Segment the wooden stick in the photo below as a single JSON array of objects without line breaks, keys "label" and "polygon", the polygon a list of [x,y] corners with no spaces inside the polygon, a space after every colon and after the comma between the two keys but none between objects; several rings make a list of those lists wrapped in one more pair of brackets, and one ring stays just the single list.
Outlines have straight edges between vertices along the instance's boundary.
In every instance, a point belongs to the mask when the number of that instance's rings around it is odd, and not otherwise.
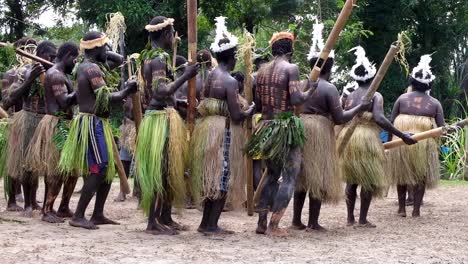
[{"label": "wooden stick", "polygon": [[[374,96],[384,77],[396,54],[399,48],[395,45],[391,45],[391,46],[386,55],[369,88],[366,94],[363,98],[363,102],[370,102]],[[341,156],[350,139],[354,132],[354,131],[358,124],[358,120],[364,113],[360,113],[358,116],[353,118],[349,127],[346,131],[343,137],[341,144],[338,148],[338,152]]]},{"label": "wooden stick", "polygon": [[[132,110],[136,131],[137,136],[138,134],[140,125],[142,121],[143,117],[141,109],[141,94],[139,90],[137,90],[137,92],[132,95],[131,94],[132,104]],[[129,79],[133,74],[131,60],[130,56],[128,57],[127,58],[128,64],[127,64]]]},{"label": "wooden stick", "polygon": [[[426,131],[416,134],[410,137],[418,141],[425,140],[425,139],[434,138],[438,137],[448,132],[451,126],[443,126],[445,127],[441,127]],[[396,139],[391,141],[384,144],[384,147],[386,150],[398,147],[405,145],[404,141],[401,139]],[[468,125],[468,119],[465,119],[461,121],[456,123],[455,126],[462,128]]]},{"label": "wooden stick", "polygon": [[130,188],[126,174],[121,159],[120,161],[120,156],[115,142],[113,138],[112,140],[113,150],[115,164],[120,181],[120,190],[125,194],[130,194]]},{"label": "wooden stick", "polygon": [[466,129],[465,137],[465,159],[464,176],[464,180],[468,180],[468,129]]},{"label": "wooden stick", "polygon": [[177,54],[178,46],[179,39],[178,32],[176,32],[174,37],[173,44],[173,52],[172,67],[173,74],[175,75],[176,63]]},{"label": "wooden stick", "polygon": [[[187,7],[188,29],[188,58],[189,64],[193,64],[197,62],[196,56],[197,52],[197,0],[187,0]],[[196,76],[188,81],[188,102],[187,121],[190,135],[193,131],[195,123],[196,109]]]},{"label": "wooden stick", "polygon": [[266,168],[263,173],[260,181],[255,192],[255,194],[253,200],[254,204],[257,205],[259,201],[261,194],[262,191],[264,187],[268,177],[268,168]]},{"label": "wooden stick", "polygon": [[[27,52],[16,47],[15,52],[24,57],[26,57],[42,64],[45,66],[51,66],[55,65],[51,62],[34,55]],[[0,42],[0,47],[4,47],[8,45],[7,43]]]},{"label": "wooden stick", "polygon": [[351,14],[354,5],[357,0],[347,0],[340,13],[334,25],[332,30],[329,35],[323,49],[320,54],[319,58],[316,63],[309,76],[310,80],[317,81],[321,71],[331,51],[336,43],[340,33],[343,29],[347,22]]},{"label": "wooden stick", "polygon": [[[244,59],[245,66],[244,81],[244,88],[246,100],[247,100],[249,105],[251,105],[253,101],[253,93],[252,89],[253,83],[252,70],[253,72],[252,57],[252,52],[254,47],[246,49],[243,55]],[[247,155],[244,155],[246,162],[245,173],[246,171],[247,193],[247,212],[250,217],[254,214],[254,189],[253,166],[253,162],[252,158]],[[252,135],[252,117],[250,116],[246,118],[246,139],[249,140]],[[253,41],[252,35],[246,31],[246,39]]]},{"label": "wooden stick", "polygon": [[7,112],[1,107],[0,108],[0,118],[8,118],[9,116]]}]

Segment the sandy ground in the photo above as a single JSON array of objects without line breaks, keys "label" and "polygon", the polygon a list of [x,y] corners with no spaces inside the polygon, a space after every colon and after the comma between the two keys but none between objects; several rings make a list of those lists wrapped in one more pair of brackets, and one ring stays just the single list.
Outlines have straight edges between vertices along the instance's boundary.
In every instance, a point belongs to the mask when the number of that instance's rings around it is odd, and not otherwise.
[{"label": "sandy ground", "polygon": [[[109,217],[120,222],[121,226],[102,226],[99,230],[91,231],[74,228],[66,224],[48,224],[40,221],[40,216],[37,211],[32,219],[22,217],[20,213],[5,212],[6,202],[0,198],[0,263],[185,263],[364,263],[468,263],[468,186],[448,187],[444,186],[427,193],[422,213],[424,217],[417,219],[396,217],[396,194],[391,191],[388,198],[379,200],[372,204],[369,219],[379,226],[374,229],[359,229],[345,226],[346,215],[344,201],[335,206],[325,205],[322,210],[321,223],[330,230],[326,233],[292,231],[289,238],[275,239],[255,234],[256,217],[248,217],[245,212],[228,212],[222,214],[220,222],[221,226],[237,231],[235,235],[224,237],[206,237],[195,231],[202,214],[197,210],[187,210],[181,215],[176,215],[175,219],[181,223],[190,226],[191,230],[176,236],[154,236],[143,233],[146,221],[141,211],[136,210],[136,199],[130,199],[122,204],[113,201],[118,191],[118,183],[115,182],[108,200],[106,211]],[[290,224],[292,210],[290,206],[282,223],[283,227]],[[72,201],[72,206],[76,204],[79,197],[76,193]],[[307,209],[302,219],[307,220]],[[41,188],[39,197],[43,197]]]}]

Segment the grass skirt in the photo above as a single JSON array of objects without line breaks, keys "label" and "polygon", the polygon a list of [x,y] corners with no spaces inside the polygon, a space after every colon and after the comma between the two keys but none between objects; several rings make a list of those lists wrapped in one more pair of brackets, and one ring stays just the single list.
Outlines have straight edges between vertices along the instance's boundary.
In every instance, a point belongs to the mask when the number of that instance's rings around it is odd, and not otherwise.
[{"label": "grass skirt", "polygon": [[223,152],[223,145],[226,129],[228,111],[225,102],[211,98],[206,98],[199,104],[198,111],[202,116],[197,122],[192,135],[190,147],[193,153],[193,157],[190,164],[191,172],[191,176],[200,184],[194,193],[203,194],[203,199],[219,199],[223,194],[221,191],[221,178],[224,169],[223,166],[224,159]]},{"label": "grass skirt", "polygon": [[111,183],[116,174],[113,146],[112,140],[114,140],[111,127],[107,119],[96,116],[96,115],[84,113],[81,113],[75,117],[71,123],[69,134],[62,151],[59,162],[59,169],[62,175],[68,176],[69,175],[89,175],[88,155],[91,141],[90,135],[92,134],[95,119],[102,121],[107,152],[108,162],[106,172],[106,181]]},{"label": "grass skirt", "polygon": [[[391,184],[398,185],[414,185],[424,183],[428,188],[432,188],[436,186],[440,178],[440,166],[438,154],[439,150],[437,141],[434,139],[428,139],[417,142],[417,144],[409,146],[403,146],[389,151],[389,161],[391,165]],[[434,118],[420,116],[400,114],[396,118],[394,123],[395,127],[403,132],[417,134],[437,127]]]},{"label": "grass skirt", "polygon": [[[372,114],[367,112],[361,117],[357,126],[346,147],[340,157],[340,172],[345,182],[349,184],[356,184],[361,186],[361,188],[372,193],[377,196],[381,195],[382,191],[385,186],[385,177],[384,166],[385,158],[383,145],[379,136],[380,130],[379,126],[372,120]],[[337,142],[337,146],[340,145],[344,135],[349,128],[349,123],[340,132]]]},{"label": "grass skirt", "polygon": [[[21,110],[13,115],[13,117],[11,121],[7,162],[7,174],[14,179],[17,179],[21,181],[26,180],[32,180],[30,179],[23,179],[26,169],[27,171],[26,162],[28,155],[28,147],[37,127],[43,116],[29,111]],[[33,173],[32,176],[37,178],[37,174]]]},{"label": "grass skirt", "polygon": [[135,152],[136,144],[136,129],[134,121],[130,119],[125,117],[124,121],[121,127],[121,139],[120,137],[121,147],[123,147],[124,148],[132,154],[136,153]]},{"label": "grass skirt", "polygon": [[149,214],[149,209],[156,193],[163,199],[170,200],[175,207],[181,208],[185,205],[186,187],[184,176],[188,152],[188,148],[187,131],[183,120],[174,108],[166,108],[165,110],[155,111],[147,111],[141,124],[137,140],[135,156],[137,172],[142,193],[142,197],[141,206],[146,214]]},{"label": "grass skirt", "polygon": [[11,178],[7,175],[6,168],[6,163],[8,151],[9,126],[9,120],[7,119],[1,119],[0,122],[0,179],[3,178],[5,199],[8,200],[8,194],[12,187],[11,184]]},{"label": "grass skirt", "polygon": [[246,184],[246,157],[244,154],[244,145],[246,141],[246,132],[241,124],[235,124],[231,121],[230,126],[231,138],[229,155],[230,167],[230,171],[229,188],[227,198],[227,202],[235,209],[243,208],[242,207],[244,203],[247,199]]},{"label": "grass skirt", "polygon": [[61,174],[58,165],[60,158],[60,152],[53,140],[57,131],[57,127],[62,118],[51,115],[44,115],[35,132],[28,149],[27,168],[37,174],[46,176],[47,182],[52,185],[61,179]]},{"label": "grass skirt", "polygon": [[302,171],[299,177],[296,189],[300,191],[308,191],[310,196],[315,199],[321,200],[324,202],[338,202],[343,193],[342,183],[338,171],[338,162],[336,150],[336,143],[334,131],[334,123],[327,117],[320,115],[301,114],[301,119],[304,123],[306,141],[303,150],[303,158]]}]

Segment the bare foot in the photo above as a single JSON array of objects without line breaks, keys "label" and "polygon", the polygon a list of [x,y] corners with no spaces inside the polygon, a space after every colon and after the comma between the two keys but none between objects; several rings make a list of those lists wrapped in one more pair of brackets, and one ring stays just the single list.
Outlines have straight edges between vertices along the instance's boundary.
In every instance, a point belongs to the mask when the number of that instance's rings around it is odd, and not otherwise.
[{"label": "bare foot", "polygon": [[69,218],[73,217],[73,212],[68,208],[59,208],[59,209],[56,214],[58,217],[65,218]]},{"label": "bare foot", "polygon": [[317,225],[309,226],[307,227],[305,231],[308,232],[327,232],[328,230],[320,225],[318,223]]},{"label": "bare foot", "polygon": [[359,223],[357,227],[362,228],[376,228],[376,225],[368,221],[364,222],[366,223]]},{"label": "bare foot", "polygon": [[289,236],[289,235],[286,229],[282,228],[275,227],[277,228],[268,227],[265,233],[267,236],[278,237],[285,237]]},{"label": "bare foot", "polygon": [[50,223],[63,223],[64,221],[63,219],[54,214],[50,212],[43,214],[41,220]]},{"label": "bare foot", "polygon": [[176,235],[180,234],[178,232],[167,227],[158,223],[155,223],[150,226],[149,225],[145,231],[145,233],[155,235]]},{"label": "bare foot", "polygon": [[291,224],[290,229],[295,230],[302,230],[306,229],[306,226],[302,223],[292,223],[292,226]]},{"label": "bare foot", "polygon": [[120,192],[119,192],[118,196],[113,200],[116,202],[124,202],[126,199],[126,195],[124,193]]},{"label": "bare foot", "polygon": [[33,203],[32,206],[33,210],[42,210],[42,207],[36,202],[37,203]]},{"label": "bare foot", "polygon": [[24,211],[23,210],[23,208],[19,206],[15,203],[11,203],[13,204],[9,204],[7,207],[7,211],[14,212]]},{"label": "bare foot", "polygon": [[104,216],[100,216],[98,217],[92,216],[90,220],[94,225],[120,225],[119,223],[107,218]]},{"label": "bare foot", "polygon": [[413,211],[412,213],[412,217],[416,218],[420,217],[420,212],[418,211],[419,212]]},{"label": "bare foot", "polygon": [[33,210],[32,207],[26,207],[24,210],[23,216],[30,218],[32,218],[33,214]]},{"label": "bare foot", "polygon": [[79,218],[81,219],[73,219],[69,221],[69,224],[74,227],[79,227],[91,230],[95,230],[100,228],[93,223],[84,218]]},{"label": "bare foot", "polygon": [[348,219],[347,224],[346,226],[350,227],[354,226],[356,222],[355,221],[354,219]]},{"label": "bare foot", "polygon": [[259,234],[265,234],[266,230],[266,228],[264,226],[258,225],[256,229],[256,233]]},{"label": "bare foot", "polygon": [[407,215],[406,216],[406,211],[404,207],[403,208],[399,208],[398,212],[397,213],[398,216],[402,217],[406,217]]},{"label": "bare foot", "polygon": [[181,231],[188,231],[189,229],[190,228],[186,225],[182,225],[174,221],[173,221],[169,224],[167,224],[167,226],[174,230]]},{"label": "bare foot", "polygon": [[407,199],[405,202],[406,206],[413,206],[414,204],[414,200]]},{"label": "bare foot", "polygon": [[226,235],[230,235],[234,234],[234,232],[230,230],[223,229],[223,228],[218,227],[214,229],[201,229],[198,231],[202,233],[206,236],[211,236]]}]

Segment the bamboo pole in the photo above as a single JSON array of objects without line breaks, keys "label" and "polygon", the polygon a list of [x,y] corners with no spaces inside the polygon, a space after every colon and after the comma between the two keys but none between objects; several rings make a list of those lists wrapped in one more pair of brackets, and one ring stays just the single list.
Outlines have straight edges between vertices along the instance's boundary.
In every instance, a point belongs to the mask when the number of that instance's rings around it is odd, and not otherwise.
[{"label": "bamboo pole", "polygon": [[[411,136],[411,138],[416,140],[419,141],[431,138],[435,138],[440,136],[448,132],[452,126],[443,126],[445,127],[441,127],[426,131]],[[401,139],[396,139],[391,141],[384,144],[384,147],[386,150],[398,147],[405,145],[404,141]],[[456,123],[454,126],[461,128],[462,128],[468,125],[468,119],[465,119]]]},{"label": "bamboo pole", "polygon": [[174,38],[173,43],[173,47],[172,66],[172,70],[175,77],[176,64],[177,54],[178,47],[178,43],[180,39],[178,35],[178,32],[176,32]]},{"label": "bamboo pole", "polygon": [[118,148],[113,138],[112,141],[112,145],[114,157],[115,164],[120,181],[120,190],[125,194],[130,194],[130,187],[128,183],[128,181],[119,153]]},{"label": "bamboo pole", "polygon": [[[133,118],[135,123],[136,133],[138,135],[140,125],[142,121],[143,117],[141,109],[141,94],[139,90],[137,90],[132,96],[131,94],[132,104],[132,108]],[[127,66],[129,78],[133,75],[133,72],[130,55],[128,58],[127,56],[127,62],[128,60]]]},{"label": "bamboo pole", "polygon": [[264,187],[266,183],[268,173],[268,169],[265,169],[263,173],[260,181],[257,187],[257,189],[253,198],[253,202],[255,205],[258,204],[261,194],[261,192]]},{"label": "bamboo pole", "polygon": [[465,159],[464,176],[464,180],[468,180],[468,128],[466,128],[465,131]]},{"label": "bamboo pole", "polygon": [[315,65],[311,71],[309,76],[310,80],[315,82],[318,78],[323,67],[331,51],[336,43],[340,33],[343,29],[347,22],[351,14],[354,5],[357,0],[347,0],[340,13],[328,37],[323,49],[320,54],[319,59],[317,60]]},{"label": "bamboo pole", "polygon": [[[363,102],[370,102],[374,96],[384,77],[395,56],[398,51],[399,47],[397,46],[400,44],[394,45],[392,44],[385,57],[371,84],[368,89],[367,93],[362,99]],[[342,154],[357,126],[359,117],[362,117],[363,113],[360,113],[356,118],[355,116],[351,122],[350,127],[346,131],[344,135],[340,146],[338,146],[338,152],[340,155]]]},{"label": "bamboo pole", "polygon": [[[190,65],[195,64],[197,60],[196,61],[197,45],[197,0],[187,0],[187,7],[188,29],[188,61]],[[187,121],[190,134],[193,132],[195,122],[196,108],[196,77],[194,77],[188,81],[188,104]]]},{"label": "bamboo pole", "polygon": [[[253,49],[253,45],[245,49],[243,55],[245,67],[244,78],[244,88],[246,100],[247,100],[249,105],[251,105],[253,101],[253,93],[252,89],[253,83],[253,79],[252,75],[253,69],[252,57]],[[253,162],[252,158],[247,155],[243,155],[246,161],[245,173],[246,171],[247,193],[247,212],[250,217],[254,214],[254,189],[253,182],[254,184],[253,171]],[[252,134],[252,118],[250,115],[246,120],[246,137],[248,141],[251,138]],[[254,40],[252,35],[246,31],[245,32],[246,41],[254,44]]]}]

